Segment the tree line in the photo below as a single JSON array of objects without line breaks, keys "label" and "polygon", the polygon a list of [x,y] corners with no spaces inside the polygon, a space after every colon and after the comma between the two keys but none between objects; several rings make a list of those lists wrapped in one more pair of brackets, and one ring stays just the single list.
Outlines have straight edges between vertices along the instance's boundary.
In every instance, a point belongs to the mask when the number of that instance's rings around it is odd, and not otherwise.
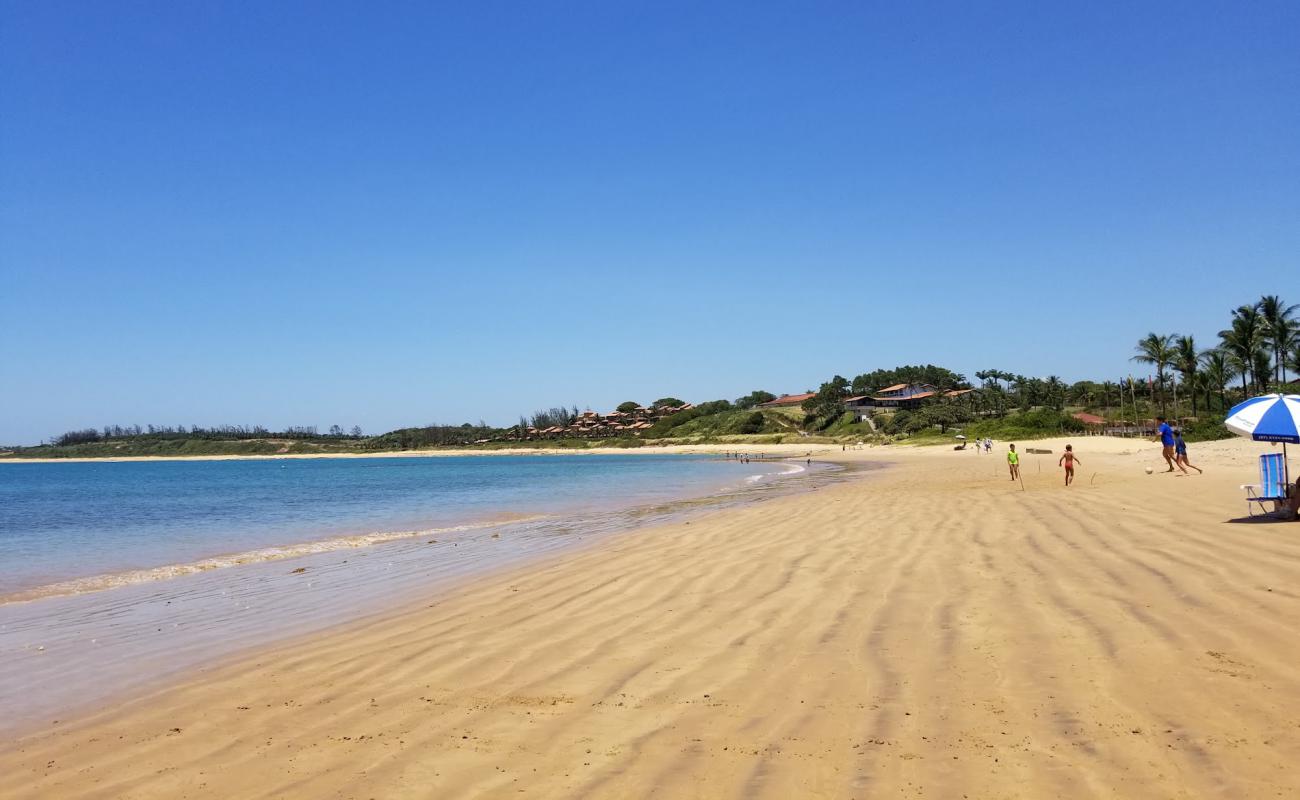
[{"label": "tree line", "polygon": [[[1150,333],[1137,342],[1131,361],[1150,365],[1156,369],[1143,398],[1168,415],[1171,401],[1175,417],[1179,416],[1181,402],[1189,402],[1192,417],[1202,409],[1223,413],[1232,401],[1269,391],[1283,391],[1291,386],[1290,375],[1300,376],[1300,304],[1286,304],[1278,295],[1265,295],[1255,302],[1236,307],[1213,345],[1203,350],[1193,335]],[[943,430],[978,417],[1003,417],[1012,409],[1025,413],[1035,408],[1061,413],[1067,405],[1108,408],[1136,400],[1139,384],[1134,380],[1065,382],[1057,376],[1034,377],[997,369],[976,371],[981,391],[947,398],[949,390],[974,388],[964,375],[928,363],[873,370],[848,379],[837,374],[822,384],[803,405],[806,427],[824,429],[845,415],[847,399],[898,384],[931,384],[937,389],[934,399],[914,411],[895,416],[888,424],[917,430],[935,425]],[[315,426],[291,426],[276,432],[262,426],[109,425],[66,432],[50,440],[50,445],[65,446],[115,440],[164,439],[244,440],[255,439],[363,439],[362,428],[333,425],[322,435]],[[480,421],[477,425],[434,425],[396,430],[370,439],[366,447],[413,447],[471,443],[506,432]],[[699,416],[735,409],[751,409],[777,396],[759,388],[733,401],[715,400],[660,420],[649,434],[659,434]],[[519,416],[519,428],[569,427],[581,415],[578,405],[554,407]],[[675,397],[662,397],[650,405],[660,408],[685,405]],[[617,409],[630,412],[641,406],[628,400]]]},{"label": "tree line", "polygon": [[322,438],[345,439],[362,439],[363,433],[359,425],[346,432],[340,425],[332,425],[326,434],[319,433],[316,426],[290,426],[280,431],[272,431],[262,426],[225,425],[206,427],[196,425],[186,426],[148,425],[143,427],[138,425],[106,425],[99,429],[89,428],[65,432],[49,441],[55,446],[65,446],[110,441],[185,439],[197,439],[217,441],[235,441],[257,439],[317,439]]},{"label": "tree line", "polygon": [[1218,332],[1216,342],[1203,350],[1193,335],[1150,333],[1137,342],[1132,360],[1155,367],[1156,374],[1148,388],[1152,399],[1167,415],[1170,401],[1174,401],[1174,417],[1178,416],[1178,392],[1191,403],[1191,414],[1196,417],[1202,402],[1209,411],[1216,404],[1220,413],[1229,407],[1229,390],[1240,378],[1240,400],[1255,394],[1284,390],[1289,384],[1288,373],[1300,375],[1300,304],[1286,304],[1278,295],[1265,295],[1256,302],[1239,306],[1231,311],[1228,327]]},{"label": "tree line", "polygon": [[432,424],[427,426],[399,429],[372,437],[365,442],[364,448],[374,450],[408,450],[429,447],[468,445],[500,435],[504,431],[480,420],[477,424],[465,423],[458,425]]}]

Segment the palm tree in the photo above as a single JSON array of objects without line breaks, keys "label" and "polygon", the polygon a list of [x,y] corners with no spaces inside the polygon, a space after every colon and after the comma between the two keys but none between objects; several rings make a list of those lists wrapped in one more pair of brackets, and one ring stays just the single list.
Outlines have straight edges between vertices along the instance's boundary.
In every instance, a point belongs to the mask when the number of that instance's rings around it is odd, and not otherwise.
[{"label": "palm tree", "polygon": [[1264,324],[1264,335],[1269,340],[1274,356],[1274,379],[1279,385],[1285,382],[1285,355],[1300,333],[1295,316],[1296,311],[1300,308],[1300,304],[1287,305],[1276,295],[1264,295],[1256,306]]},{"label": "palm tree", "polygon": [[1226,352],[1233,367],[1239,372],[1242,379],[1243,400],[1250,394],[1247,385],[1248,377],[1254,385],[1258,385],[1258,375],[1254,372],[1256,365],[1255,355],[1264,346],[1263,323],[1257,308],[1251,305],[1243,305],[1234,310],[1231,327],[1219,332],[1222,347]]},{"label": "palm tree", "polygon": [[1261,391],[1266,391],[1268,382],[1266,378],[1272,370],[1273,365],[1270,362],[1270,355],[1265,347],[1260,347],[1254,354],[1253,358],[1254,360],[1252,372],[1257,376],[1265,376],[1265,379],[1259,380],[1257,388]]},{"label": "palm tree", "polygon": [[1041,395],[1041,383],[1039,379],[1017,374],[1004,374],[1004,378],[1008,380],[1013,389],[1013,398],[1018,400],[1020,411],[1028,411],[1036,402]]},{"label": "palm tree", "polygon": [[1227,353],[1222,348],[1214,348],[1206,351],[1202,354],[1203,374],[1207,382],[1207,386],[1212,386],[1218,390],[1220,402],[1220,411],[1226,410],[1227,406],[1226,397],[1226,385],[1235,375],[1235,370]]},{"label": "palm tree", "polygon": [[1174,366],[1182,376],[1184,386],[1188,389],[1192,399],[1192,417],[1197,415],[1196,381],[1200,355],[1192,335],[1179,336],[1175,343]]},{"label": "palm tree", "polygon": [[1065,398],[1065,385],[1061,379],[1057,376],[1051,374],[1046,380],[1043,385],[1048,405],[1059,411],[1063,409]]},{"label": "palm tree", "polygon": [[1162,413],[1166,411],[1163,390],[1165,379],[1165,370],[1174,363],[1174,353],[1173,342],[1176,334],[1161,335],[1151,332],[1136,344],[1137,354],[1130,360],[1155,366],[1157,371],[1157,382],[1161,389],[1160,402]]},{"label": "palm tree", "polygon": [[1211,406],[1212,389],[1214,388],[1205,372],[1198,372],[1193,377],[1191,382],[1190,391],[1193,398],[1193,416],[1196,416],[1196,398],[1199,396],[1204,398],[1206,408],[1208,413]]},{"label": "palm tree", "polygon": [[1294,342],[1287,357],[1287,361],[1291,369],[1298,374],[1300,374],[1300,340]]}]

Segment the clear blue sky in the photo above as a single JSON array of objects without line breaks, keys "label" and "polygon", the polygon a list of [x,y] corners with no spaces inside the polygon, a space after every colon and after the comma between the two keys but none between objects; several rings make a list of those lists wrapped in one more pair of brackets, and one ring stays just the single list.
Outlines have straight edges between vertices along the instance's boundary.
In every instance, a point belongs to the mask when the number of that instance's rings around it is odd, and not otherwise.
[{"label": "clear blue sky", "polygon": [[1053,3],[461,3],[455,4],[2,2],[0,21],[0,442],[30,443],[73,427],[121,423],[360,425],[368,432],[434,421],[512,423],[520,413],[559,403],[607,408],[625,399],[736,397],[755,388],[798,392],[827,378],[907,363],[1111,379],[1130,372],[1133,343],[1148,331],[1196,333],[1207,345],[1234,306],[1269,292],[1300,302],[1300,4],[1088,3],[1068,12]]}]

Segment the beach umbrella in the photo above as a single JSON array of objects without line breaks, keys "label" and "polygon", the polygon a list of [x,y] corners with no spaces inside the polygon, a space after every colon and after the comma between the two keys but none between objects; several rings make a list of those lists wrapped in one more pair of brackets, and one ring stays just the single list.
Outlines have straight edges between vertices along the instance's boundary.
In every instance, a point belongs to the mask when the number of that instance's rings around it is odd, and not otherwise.
[{"label": "beach umbrella", "polygon": [[[1283,444],[1284,464],[1287,463],[1286,447],[1288,443],[1300,444],[1300,395],[1268,394],[1246,400],[1230,409],[1224,425],[1235,434],[1256,440]],[[1287,478],[1289,482],[1289,465],[1287,465]]]}]

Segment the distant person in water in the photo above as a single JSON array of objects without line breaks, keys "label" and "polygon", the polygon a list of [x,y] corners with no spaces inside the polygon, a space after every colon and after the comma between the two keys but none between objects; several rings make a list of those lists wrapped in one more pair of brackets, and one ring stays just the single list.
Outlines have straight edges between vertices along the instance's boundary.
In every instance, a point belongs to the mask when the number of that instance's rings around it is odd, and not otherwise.
[{"label": "distant person in water", "polygon": [[1009,466],[1010,480],[1015,481],[1020,477],[1019,464],[1019,456],[1016,450],[1015,444],[1010,444],[1007,456],[1007,461]]},{"label": "distant person in water", "polygon": [[1187,452],[1187,447],[1180,428],[1174,433],[1175,446],[1175,461],[1185,473],[1188,467],[1197,470],[1198,474],[1203,474],[1203,470],[1189,463]]},{"label": "distant person in water", "polygon": [[1064,453],[1058,463],[1058,465],[1063,465],[1065,472],[1065,486],[1071,486],[1074,476],[1074,467],[1076,463],[1081,463],[1072,450],[1072,445],[1067,444]]},{"label": "distant person in water", "polygon": [[[1162,445],[1162,455],[1168,465],[1167,472],[1175,472],[1175,441],[1172,427],[1167,423],[1165,417],[1159,415],[1156,419],[1159,424],[1157,430],[1157,435]],[[1179,468],[1186,474],[1187,470],[1178,463]]]}]

